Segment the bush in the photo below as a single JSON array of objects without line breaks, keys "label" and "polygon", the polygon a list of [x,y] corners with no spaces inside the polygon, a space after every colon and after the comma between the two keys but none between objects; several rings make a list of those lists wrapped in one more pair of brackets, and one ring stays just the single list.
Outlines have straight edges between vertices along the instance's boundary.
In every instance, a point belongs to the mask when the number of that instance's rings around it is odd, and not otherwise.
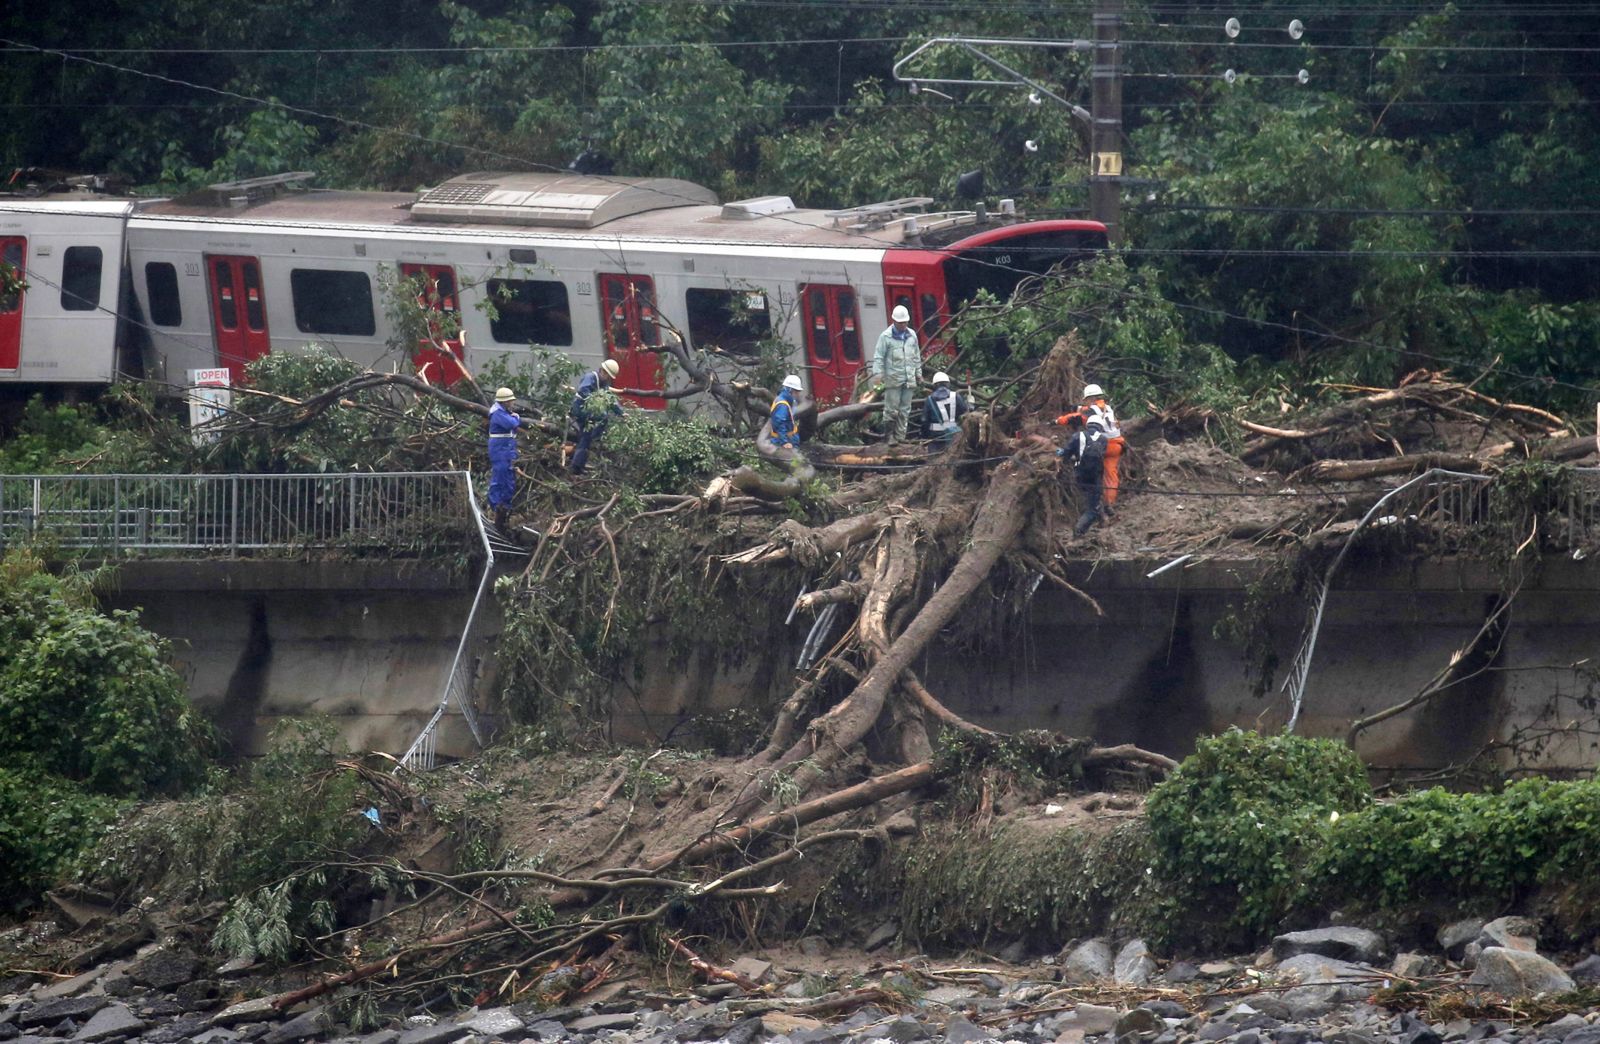
[{"label": "bush", "polygon": [[1194,754],[1152,792],[1146,807],[1156,853],[1154,870],[1166,889],[1163,914],[1165,941],[1190,940],[1202,944],[1244,946],[1273,928],[1302,900],[1302,864],[1323,844],[1335,814],[1368,807],[1372,797],[1361,761],[1342,743],[1284,735],[1267,736],[1231,730],[1200,741]]},{"label": "bush", "polygon": [[630,411],[608,431],[605,443],[625,480],[644,493],[681,493],[713,475],[746,461],[751,455],[749,441],[721,437],[705,422],[696,418],[646,417]]},{"label": "bush", "polygon": [[13,550],[0,564],[0,759],[34,759],[44,771],[107,795],[132,796],[177,792],[194,785],[203,777],[209,729],[191,709],[181,678],[167,663],[168,647],[163,640],[141,628],[132,613],[101,614],[94,606],[90,578],[78,575],[52,576],[32,554]]},{"label": "bush", "polygon": [[32,766],[24,767],[0,767],[0,907],[21,908],[60,878],[83,846],[95,839],[116,815],[117,803],[108,798],[87,793],[76,784],[51,776]]}]

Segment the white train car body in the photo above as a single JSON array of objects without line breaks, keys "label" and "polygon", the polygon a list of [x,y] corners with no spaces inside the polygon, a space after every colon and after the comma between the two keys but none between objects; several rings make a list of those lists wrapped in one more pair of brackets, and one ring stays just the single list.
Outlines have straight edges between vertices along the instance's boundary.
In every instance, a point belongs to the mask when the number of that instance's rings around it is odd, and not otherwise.
[{"label": "white train car body", "polygon": [[[1087,222],[1005,223],[984,228],[976,214],[914,214],[926,199],[835,212],[796,209],[784,196],[720,205],[708,190],[683,181],[484,173],[458,178],[424,194],[289,190],[285,178],[227,185],[183,200],[131,202],[0,201],[0,248],[20,237],[51,248],[58,279],[61,254],[99,249],[104,260],[99,299],[82,318],[100,328],[69,341],[41,324],[74,318],[39,306],[37,282],[21,297],[21,327],[11,341],[25,359],[9,371],[0,365],[0,384],[49,380],[91,383],[110,380],[133,344],[140,364],[122,367],[178,391],[192,369],[227,366],[238,379],[255,357],[317,342],[367,367],[412,367],[446,383],[501,356],[515,364],[540,348],[563,352],[586,367],[610,356],[621,363],[620,386],[648,391],[669,387],[658,350],[666,337],[681,336],[691,348],[748,351],[767,338],[786,340],[814,395],[824,403],[844,400],[894,305],[906,304],[928,343],[952,310],[947,281],[1010,271],[1010,280],[1104,246],[1104,227]],[[379,280],[384,269],[398,276],[424,276],[435,306],[458,313],[467,348],[451,341],[448,356],[431,347],[399,344]],[[0,312],[0,363],[6,362],[5,314]],[[666,400],[642,393],[635,404],[660,408]],[[29,257],[25,270],[35,274],[49,254]],[[938,232],[950,243],[939,247],[926,240]],[[1031,261],[1017,249],[1036,242]],[[117,293],[121,272],[132,294]],[[11,234],[8,220],[28,227]]]}]

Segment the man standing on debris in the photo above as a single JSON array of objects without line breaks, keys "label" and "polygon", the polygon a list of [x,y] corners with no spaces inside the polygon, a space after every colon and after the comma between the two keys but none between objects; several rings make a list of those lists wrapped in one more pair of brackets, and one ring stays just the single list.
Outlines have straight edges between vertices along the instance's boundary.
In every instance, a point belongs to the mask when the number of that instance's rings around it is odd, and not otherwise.
[{"label": "man standing on debris", "polygon": [[612,418],[622,416],[621,405],[613,399],[606,408],[588,401],[596,391],[609,390],[619,371],[619,365],[615,360],[605,359],[598,369],[587,372],[580,380],[569,412],[577,431],[569,468],[574,475],[584,475],[591,444],[602,438]]},{"label": "man standing on debris", "polygon": [[1058,417],[1055,423],[1062,426],[1075,421],[1081,423],[1086,431],[1100,440],[1103,450],[1100,455],[1103,461],[1100,485],[1100,518],[1112,518],[1120,482],[1119,473],[1119,460],[1125,446],[1125,440],[1103,390],[1098,384],[1090,383],[1084,389],[1082,405],[1078,409]]},{"label": "man standing on debris", "polygon": [[1056,456],[1064,459],[1073,465],[1074,481],[1082,496],[1083,510],[1074,527],[1074,536],[1081,536],[1102,518],[1101,501],[1106,440],[1101,429],[1089,427],[1082,411],[1073,411],[1058,418],[1056,423],[1067,427],[1071,433],[1066,444],[1056,451]]},{"label": "man standing on debris", "polygon": [[803,385],[797,374],[790,374],[783,379],[782,388],[771,404],[769,415],[770,419],[770,444],[782,450],[797,452],[800,444],[800,438],[795,409]]},{"label": "man standing on debris", "polygon": [[517,432],[523,425],[521,417],[510,409],[515,397],[511,389],[502,386],[495,394],[495,402],[489,413],[488,438],[488,455],[491,467],[491,477],[488,494],[488,501],[496,528],[503,532],[506,528],[508,511],[515,491],[515,478],[514,467],[518,454],[516,442]]},{"label": "man standing on debris", "polygon": [[884,426],[889,444],[893,444],[906,439],[912,401],[922,368],[921,350],[916,333],[909,328],[909,310],[903,305],[897,305],[892,312],[892,324],[878,338],[873,359],[872,374],[882,388]]},{"label": "man standing on debris", "polygon": [[924,406],[924,426],[928,438],[939,448],[947,447],[952,443],[959,428],[959,421],[971,408],[963,396],[951,389],[949,375],[941,370],[933,376],[933,389],[926,399]]}]

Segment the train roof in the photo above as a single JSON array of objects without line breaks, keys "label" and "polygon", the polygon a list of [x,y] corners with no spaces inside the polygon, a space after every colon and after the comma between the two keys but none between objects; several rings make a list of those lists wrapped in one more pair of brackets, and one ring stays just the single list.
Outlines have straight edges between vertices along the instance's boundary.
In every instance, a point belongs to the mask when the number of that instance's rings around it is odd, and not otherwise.
[{"label": "train roof", "polygon": [[613,238],[657,242],[874,249],[897,248],[936,248],[996,223],[980,223],[976,212],[926,212],[932,198],[914,197],[834,211],[797,208],[787,196],[770,196],[721,204],[710,189],[682,180],[507,172],[485,172],[460,176],[422,193],[304,189],[296,182],[311,175],[288,175],[220,185],[180,199],[142,203],[140,216],[225,222],[235,221],[296,226],[325,225],[391,231],[413,229],[421,233],[457,231],[559,239]]}]

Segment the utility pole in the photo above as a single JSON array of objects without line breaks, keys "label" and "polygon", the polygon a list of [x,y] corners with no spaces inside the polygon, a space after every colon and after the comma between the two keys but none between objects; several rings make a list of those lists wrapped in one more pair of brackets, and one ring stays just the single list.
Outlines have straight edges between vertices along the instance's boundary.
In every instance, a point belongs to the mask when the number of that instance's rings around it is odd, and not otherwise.
[{"label": "utility pole", "polygon": [[1111,245],[1119,245],[1122,238],[1120,215],[1121,182],[1123,173],[1122,141],[1123,135],[1120,35],[1125,0],[1097,0],[1093,19],[1093,42],[1089,197],[1091,218],[1105,224]]}]

